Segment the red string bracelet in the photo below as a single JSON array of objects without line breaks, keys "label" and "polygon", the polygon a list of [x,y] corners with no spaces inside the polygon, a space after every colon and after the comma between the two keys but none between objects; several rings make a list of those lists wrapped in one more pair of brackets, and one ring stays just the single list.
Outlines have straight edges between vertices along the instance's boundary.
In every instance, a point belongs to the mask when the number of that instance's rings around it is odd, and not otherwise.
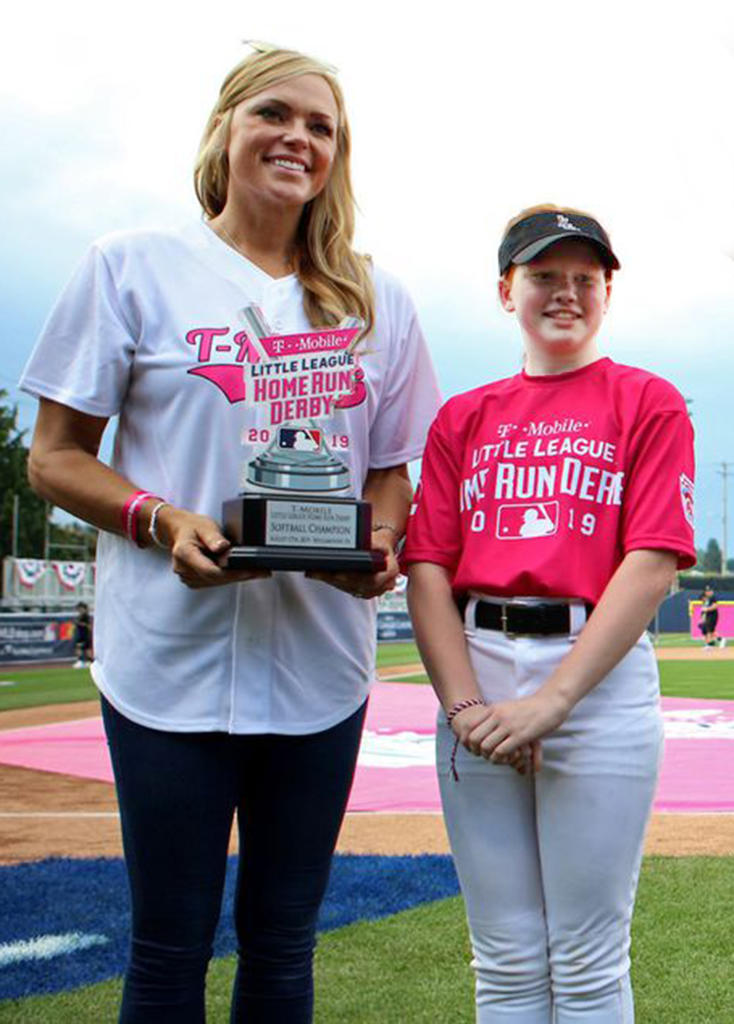
[{"label": "red string bracelet", "polygon": [[453,746],[450,761],[450,766],[452,778],[457,782],[460,781],[456,767],[456,761],[459,743],[459,738],[456,736]]},{"label": "red string bracelet", "polygon": [[481,706],[486,704],[485,700],[480,697],[462,699],[454,703],[449,709],[446,714],[446,722],[450,725],[453,720],[461,711],[474,706]]},{"label": "red string bracelet", "polygon": [[[475,698],[467,698],[463,700],[455,702],[449,709],[446,715],[447,724],[450,726],[453,720],[461,711],[474,706],[482,706],[486,704],[485,700],[480,697]],[[450,766],[452,778],[458,783],[459,778],[456,766],[456,761],[459,743],[459,738],[455,737],[450,760]]]}]

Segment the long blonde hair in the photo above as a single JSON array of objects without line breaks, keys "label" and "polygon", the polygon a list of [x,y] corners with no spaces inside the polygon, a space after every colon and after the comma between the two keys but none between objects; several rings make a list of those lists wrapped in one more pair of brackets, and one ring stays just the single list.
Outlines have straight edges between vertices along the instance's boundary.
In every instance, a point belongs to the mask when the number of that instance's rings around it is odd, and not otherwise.
[{"label": "long blonde hair", "polygon": [[333,69],[318,60],[295,51],[274,48],[253,53],[232,69],[223,82],[217,102],[210,115],[201,141],[194,172],[194,185],[197,197],[207,217],[212,218],[220,214],[226,202],[229,171],[227,147],[233,110],[242,101],[280,82],[306,74],[316,74],[325,80],[333,93],[338,112],[335,156],[330,176],[324,189],[305,206],[295,238],[294,267],[304,290],[304,309],[312,326],[333,326],[347,316],[357,316],[366,324],[361,336],[366,337],[374,324],[375,302],[369,258],[352,250],[355,204],[350,175],[351,136],[342,92]]}]

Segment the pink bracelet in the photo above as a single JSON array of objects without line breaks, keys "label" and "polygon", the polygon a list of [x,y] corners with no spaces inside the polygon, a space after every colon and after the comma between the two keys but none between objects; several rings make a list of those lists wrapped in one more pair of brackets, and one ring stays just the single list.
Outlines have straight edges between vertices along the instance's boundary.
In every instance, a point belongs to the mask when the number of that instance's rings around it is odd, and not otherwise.
[{"label": "pink bracelet", "polygon": [[131,541],[137,544],[138,538],[138,516],[139,510],[144,502],[157,496],[150,492],[140,490],[135,492],[128,498],[123,507],[122,512],[122,530],[124,535]]},{"label": "pink bracelet", "polygon": [[477,698],[468,698],[454,703],[448,711],[446,715],[447,724],[451,724],[453,720],[461,711],[474,706],[481,706],[486,704],[485,700],[479,697]]}]

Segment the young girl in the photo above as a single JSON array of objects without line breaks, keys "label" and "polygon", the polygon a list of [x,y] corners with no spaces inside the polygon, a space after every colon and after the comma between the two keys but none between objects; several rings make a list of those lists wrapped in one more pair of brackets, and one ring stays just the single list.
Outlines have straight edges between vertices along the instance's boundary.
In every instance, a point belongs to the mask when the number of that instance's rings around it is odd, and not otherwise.
[{"label": "young girl", "polygon": [[409,601],[419,648],[444,711],[438,724],[437,759],[445,818],[467,908],[476,972],[477,1020],[483,1024],[628,1024],[634,1019],[629,969],[630,923],[644,835],[655,789],[662,742],[657,666],[645,629],[677,570],[695,563],[692,524],[693,436],[684,401],[671,385],[646,371],[616,364],[599,353],[596,338],[609,304],[617,260],[606,232],[594,218],[573,209],[544,206],[524,211],[508,224],[499,251],[499,301],[519,322],[525,357],[521,373],[452,398],[441,410],[430,432],[404,556],[409,568]]}]

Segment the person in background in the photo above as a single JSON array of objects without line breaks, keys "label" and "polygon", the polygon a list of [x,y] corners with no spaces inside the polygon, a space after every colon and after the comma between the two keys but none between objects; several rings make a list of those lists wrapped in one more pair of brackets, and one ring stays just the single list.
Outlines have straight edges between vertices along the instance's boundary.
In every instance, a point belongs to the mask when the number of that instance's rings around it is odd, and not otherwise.
[{"label": "person in background", "polygon": [[[100,528],[93,676],[102,694],[102,711],[115,774],[132,902],[132,951],[123,991],[121,1022],[204,1021],[204,984],[223,893],[230,831],[236,812],[240,847],[234,913],[239,949],[231,1019],[249,1024],[305,1024],[313,1014],[312,962],[317,917],[354,771],[368,693],[375,674],[376,597],[393,587],[398,570],[395,549],[403,533],[412,494],[406,464],[420,455],[438,400],[435,377],[412,302],[401,284],[353,249],[354,205],[350,177],[350,129],[335,69],[295,51],[255,46],[255,52],[228,73],[203,135],[194,177],[204,217],[180,230],[120,232],[94,243],[52,313],[23,375],[22,386],[41,401],[30,457],[31,482],[42,496]],[[362,322],[353,390],[318,419],[318,427],[349,472],[351,494],[372,503],[372,546],[385,553],[386,569],[371,575],[228,570],[220,564],[230,546],[219,523],[222,502],[239,492],[242,468],[278,439],[276,409],[262,404],[242,368],[260,359],[242,313],[255,305],[278,335],[298,335],[353,319]],[[329,355],[305,357],[303,386],[320,395]],[[111,468],[97,459],[102,432],[113,415],[120,414]]]},{"label": "person in background", "polygon": [[677,570],[695,564],[692,521],[693,435],[684,400],[670,384],[648,372],[612,362],[596,345],[620,264],[599,221],[575,209],[543,206],[523,211],[507,225],[499,250],[499,302],[518,320],[525,358],[522,372],[449,399],[431,427],[403,557],[409,573],[409,603],[419,647],[442,707],[437,730],[437,764],[445,818],[467,910],[476,972],[477,1021],[486,1024],[631,1024],[634,1014],[629,972],[630,925],[645,828],[651,808],[663,743],[656,660],[646,628]]},{"label": "person in background", "polygon": [[710,649],[718,646],[723,648],[726,644],[725,638],[717,636],[717,630],[719,615],[718,604],[715,592],[712,586],[708,583],[701,596],[701,610],[700,629],[703,635],[705,646]]},{"label": "person in background", "polygon": [[86,668],[92,660],[92,623],[87,604],[83,602],[79,602],[76,607],[77,615],[74,625],[74,643],[76,658],[73,668],[78,669]]}]

